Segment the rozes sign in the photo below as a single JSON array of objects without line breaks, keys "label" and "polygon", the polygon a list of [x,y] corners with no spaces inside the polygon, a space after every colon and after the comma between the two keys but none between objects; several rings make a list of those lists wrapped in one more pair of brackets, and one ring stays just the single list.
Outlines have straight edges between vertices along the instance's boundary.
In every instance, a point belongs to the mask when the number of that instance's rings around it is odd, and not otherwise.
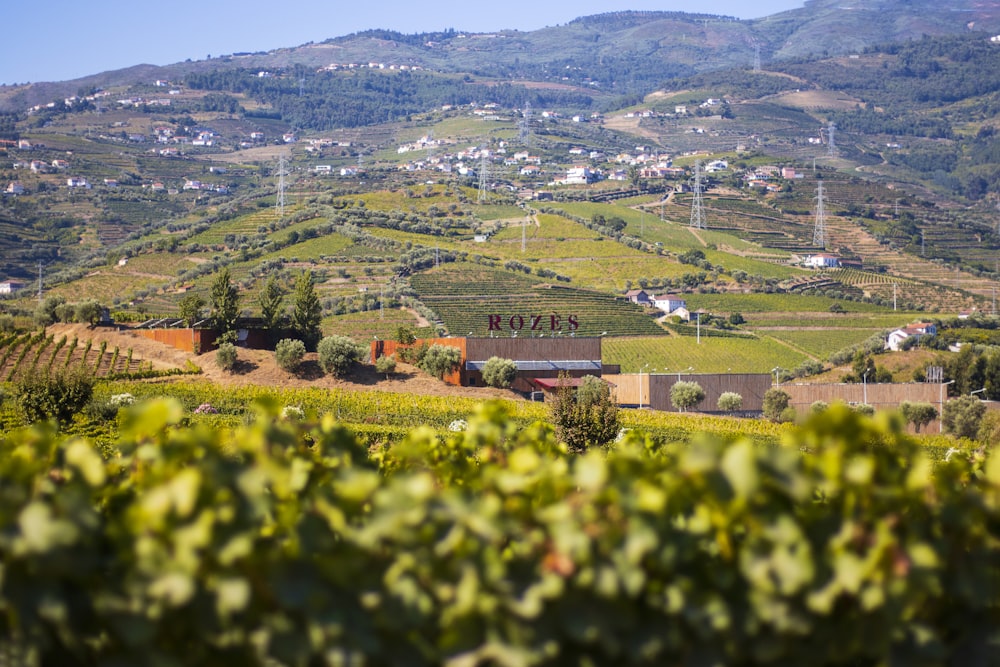
[{"label": "rozes sign", "polygon": [[579,326],[577,315],[568,315],[564,317],[560,315],[551,314],[547,315],[513,315],[509,316],[497,314],[488,315],[488,331],[550,331],[554,332],[563,330],[572,332],[578,330]]}]

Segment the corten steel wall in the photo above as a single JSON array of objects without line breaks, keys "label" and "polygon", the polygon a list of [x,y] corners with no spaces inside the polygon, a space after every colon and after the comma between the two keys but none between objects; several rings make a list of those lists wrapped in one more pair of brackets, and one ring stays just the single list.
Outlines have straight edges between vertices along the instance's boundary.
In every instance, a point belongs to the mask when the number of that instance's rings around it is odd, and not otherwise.
[{"label": "corten steel wall", "polygon": [[[200,334],[202,330],[186,329],[137,329],[132,331],[140,336],[161,343],[165,344],[180,350],[194,353],[196,349],[196,342],[201,342],[200,337],[196,337],[196,334]],[[199,352],[205,350],[204,346],[198,347]]]},{"label": "corten steel wall", "polygon": [[[207,329],[132,329],[129,330],[143,337],[169,345],[180,350],[202,354],[215,349],[218,334],[215,330]],[[273,349],[272,338],[268,331],[259,329],[249,329],[246,338],[238,343],[239,346],[251,349]]]},{"label": "corten steel wall", "polygon": [[397,355],[398,350],[418,347],[425,343],[428,347],[436,344],[446,346],[459,348],[460,354],[459,369],[449,373],[442,378],[444,382],[457,386],[462,386],[462,375],[466,359],[466,338],[431,338],[427,339],[418,339],[415,344],[409,345],[390,340],[372,340],[370,353],[373,364],[379,357]]},{"label": "corten steel wall", "polygon": [[877,410],[896,409],[902,401],[931,403],[940,410],[940,399],[942,394],[947,401],[947,391],[942,392],[942,385],[935,383],[886,383],[850,384],[784,384],[779,387],[791,396],[790,404],[798,410],[807,409],[816,401],[854,403],[871,405]]},{"label": "corten steel wall", "polygon": [[[948,400],[947,387],[936,383],[888,383],[882,384],[868,383],[866,387],[862,384],[788,384],[779,386],[791,396],[790,405],[800,412],[807,409],[816,401],[831,403],[836,401],[861,404],[866,403],[878,410],[895,410],[903,401],[931,403],[941,413],[942,404],[940,399]],[[937,432],[941,431],[940,419]],[[867,391],[867,401],[864,399]]]},{"label": "corten steel wall", "polygon": [[697,382],[705,392],[705,399],[693,410],[699,412],[719,412],[717,405],[719,396],[725,392],[734,392],[741,395],[743,402],[740,412],[762,412],[763,395],[771,386],[771,376],[767,374],[683,374],[661,374],[640,374],[603,375],[604,379],[616,386],[614,390],[617,402],[621,405],[638,405],[664,411],[677,411],[670,402],[670,390],[678,380]]},{"label": "corten steel wall", "polygon": [[[371,358],[373,362],[379,357],[396,354],[398,350],[423,344],[431,345],[440,344],[458,348],[461,352],[460,369],[445,376],[444,381],[454,385],[483,385],[481,372],[465,370],[466,361],[483,362],[494,356],[519,361],[551,361],[574,360],[597,361],[601,359],[601,339],[593,337],[541,338],[455,338],[420,339],[413,345],[405,345],[392,340],[383,341],[379,340],[371,342]],[[559,376],[559,371],[520,371],[511,389],[526,392],[536,390],[536,386],[530,383],[530,378],[554,378]],[[568,374],[573,377],[595,373],[592,371],[573,371]]]}]

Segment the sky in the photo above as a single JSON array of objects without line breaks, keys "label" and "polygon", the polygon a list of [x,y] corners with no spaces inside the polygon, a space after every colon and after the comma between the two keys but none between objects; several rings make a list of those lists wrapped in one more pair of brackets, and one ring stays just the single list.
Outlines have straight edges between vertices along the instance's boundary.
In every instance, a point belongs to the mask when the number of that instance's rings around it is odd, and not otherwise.
[{"label": "sky", "polygon": [[292,47],[378,27],[408,34],[452,28],[458,31],[487,32],[508,29],[528,31],[566,23],[578,17],[623,10],[683,11],[756,18],[803,6],[805,0],[700,0],[577,0],[567,3],[526,0],[454,0],[423,2],[411,0],[359,0],[349,4],[342,0],[206,0],[191,5],[118,0],[14,0],[4,8],[3,21],[5,27],[0,38],[0,84],[68,80],[139,64],[163,65],[238,52],[267,51],[282,47]]}]

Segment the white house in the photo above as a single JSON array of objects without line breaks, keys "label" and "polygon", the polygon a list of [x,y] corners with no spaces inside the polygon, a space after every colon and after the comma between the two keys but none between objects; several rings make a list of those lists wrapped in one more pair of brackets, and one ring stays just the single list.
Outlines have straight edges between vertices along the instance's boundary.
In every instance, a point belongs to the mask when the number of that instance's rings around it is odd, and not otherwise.
[{"label": "white house", "polygon": [[13,194],[15,195],[24,194],[25,190],[22,184],[18,181],[10,182],[5,191],[8,194]]},{"label": "white house", "polygon": [[86,178],[80,177],[71,177],[67,179],[67,187],[74,188],[79,188],[90,189],[90,185]]},{"label": "white house", "polygon": [[821,253],[806,258],[805,264],[807,267],[816,268],[835,268],[839,266],[839,258],[833,255]]},{"label": "white house", "polygon": [[680,308],[686,308],[686,300],[678,295],[668,295],[651,296],[653,306],[669,314]]},{"label": "white house", "polygon": [[587,166],[577,166],[567,170],[566,176],[563,181],[564,184],[589,184],[595,180],[595,175]]},{"label": "white house", "polygon": [[885,349],[896,351],[900,351],[903,342],[911,338],[918,340],[924,337],[936,335],[936,326],[931,323],[918,323],[892,331],[888,336],[885,345]]},{"label": "white house", "polygon": [[21,281],[9,280],[4,282],[0,282],[0,294],[12,294],[24,288],[25,284]]}]

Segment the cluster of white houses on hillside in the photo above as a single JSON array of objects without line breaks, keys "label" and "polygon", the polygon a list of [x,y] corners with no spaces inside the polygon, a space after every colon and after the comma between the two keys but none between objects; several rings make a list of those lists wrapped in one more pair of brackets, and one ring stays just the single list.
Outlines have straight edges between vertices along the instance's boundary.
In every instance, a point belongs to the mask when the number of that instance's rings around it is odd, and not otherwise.
[{"label": "cluster of white houses on hillside", "polygon": [[646,292],[644,289],[626,291],[625,297],[631,302],[639,305],[656,308],[671,316],[677,316],[684,320],[690,320],[690,313],[686,307],[686,301],[683,297],[671,294],[661,295],[653,295]]}]

